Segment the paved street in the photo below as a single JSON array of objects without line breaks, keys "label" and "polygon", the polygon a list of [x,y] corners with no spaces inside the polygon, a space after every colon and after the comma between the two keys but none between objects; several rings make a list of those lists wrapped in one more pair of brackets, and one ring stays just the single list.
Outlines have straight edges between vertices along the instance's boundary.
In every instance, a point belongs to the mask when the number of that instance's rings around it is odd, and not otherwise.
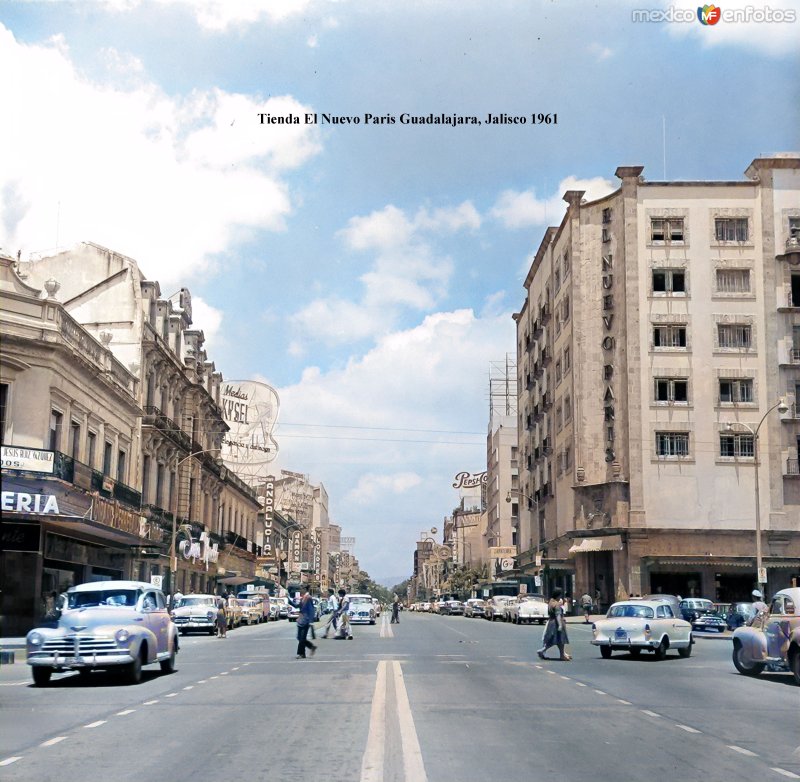
[{"label": "paved street", "polygon": [[736,674],[730,660],[730,640],[699,639],[689,660],[670,653],[664,662],[618,654],[606,662],[589,643],[590,627],[570,624],[572,662],[540,661],[534,653],[543,630],[472,619],[403,613],[400,625],[389,625],[386,615],[373,627],[356,627],[353,642],[324,640],[314,659],[295,661],[294,626],[284,622],[235,630],[227,639],[184,637],[176,673],[167,676],[149,667],[140,686],[127,686],[104,674],[55,676],[49,688],[33,688],[24,661],[0,668],[0,775],[4,781],[54,780],[231,779],[270,780],[308,779],[431,782],[503,780],[588,779],[638,782],[648,778],[716,781],[800,779],[800,692],[789,675],[766,675],[754,680]]}]

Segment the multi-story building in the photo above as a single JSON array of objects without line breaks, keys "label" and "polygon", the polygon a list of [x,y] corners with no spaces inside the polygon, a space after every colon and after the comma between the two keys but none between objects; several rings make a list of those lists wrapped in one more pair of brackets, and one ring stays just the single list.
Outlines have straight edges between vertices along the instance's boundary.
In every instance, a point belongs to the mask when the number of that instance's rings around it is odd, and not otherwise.
[{"label": "multi-story building", "polygon": [[481,555],[482,561],[487,561],[489,547],[518,547],[519,502],[518,491],[519,476],[517,455],[518,451],[518,430],[516,417],[493,414],[490,420],[487,442],[486,521],[485,528],[482,532],[483,541]]},{"label": "multi-story building", "polygon": [[567,211],[559,226],[547,229],[525,281],[526,299],[516,319],[521,512],[518,574],[543,573],[546,587],[563,586],[569,595],[598,590],[605,604],[621,596],[659,591],[721,599],[746,597],[758,582],[756,528],[761,527],[761,559],[771,591],[800,576],[800,476],[797,471],[799,420],[794,403],[800,376],[800,156],[789,154],[753,160],[743,181],[646,182],[640,166],[617,168],[620,188],[600,200],[585,202],[581,191],[566,192]]},{"label": "multi-story building", "polygon": [[54,620],[55,598],[71,585],[97,579],[135,577],[135,562],[142,548],[155,542],[141,523],[138,461],[140,408],[137,377],[109,351],[106,332],[92,334],[79,324],[57,299],[59,280],[45,277],[39,284],[18,273],[19,263],[0,254],[0,321],[3,335],[0,353],[0,441],[2,445],[2,546],[0,556],[0,585],[4,634],[19,635],[46,619]]},{"label": "multi-story building", "polygon": [[[136,577],[146,580],[161,574],[165,590],[213,592],[222,587],[253,580],[255,565],[255,522],[260,507],[255,491],[222,465],[220,457],[222,439],[227,429],[220,405],[222,376],[205,354],[203,332],[192,328],[191,294],[185,287],[164,298],[157,282],[145,279],[135,260],[92,243],[81,243],[73,249],[19,264],[32,285],[43,285],[49,278],[60,284],[58,295],[67,314],[111,351],[118,361],[139,380],[137,401],[143,414],[135,442],[136,480],[141,488],[143,517],[149,537],[162,545],[155,558],[142,557],[135,563]],[[123,451],[112,447],[112,455]]]}]

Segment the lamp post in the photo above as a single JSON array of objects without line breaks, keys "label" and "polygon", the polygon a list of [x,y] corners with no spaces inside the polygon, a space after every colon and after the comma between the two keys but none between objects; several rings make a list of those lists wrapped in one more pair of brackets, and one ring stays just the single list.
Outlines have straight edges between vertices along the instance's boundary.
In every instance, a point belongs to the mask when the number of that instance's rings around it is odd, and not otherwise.
[{"label": "lamp post", "polygon": [[[176,588],[177,559],[176,552],[176,541],[178,529],[177,520],[179,505],[179,470],[181,465],[194,457],[207,453],[220,453],[221,447],[192,452],[178,461],[175,467],[175,491],[174,508],[172,522],[172,528],[170,554],[170,593],[174,595]],[[189,498],[189,504],[191,504],[191,498]]]},{"label": "lamp post", "polygon": [[[764,586],[762,590],[765,594],[767,580],[765,571],[762,566],[762,552],[759,485],[759,464],[758,453],[759,431],[762,425],[770,413],[777,408],[780,414],[787,412],[789,408],[785,398],[782,397],[765,412],[755,429],[742,422],[735,422],[753,435],[754,475],[756,550],[757,581],[760,587]],[[733,424],[729,421],[726,425],[726,431],[733,431]]]}]

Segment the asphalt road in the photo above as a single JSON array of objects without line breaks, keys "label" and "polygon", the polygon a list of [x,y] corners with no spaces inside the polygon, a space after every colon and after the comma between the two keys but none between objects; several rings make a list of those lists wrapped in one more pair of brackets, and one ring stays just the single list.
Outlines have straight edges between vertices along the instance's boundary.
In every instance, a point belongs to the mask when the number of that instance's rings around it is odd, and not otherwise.
[{"label": "asphalt road", "polygon": [[398,626],[381,619],[376,626],[355,628],[353,641],[320,640],[316,657],[295,661],[294,626],[284,622],[236,629],[226,638],[184,637],[176,673],[166,675],[151,666],[138,686],[123,685],[114,676],[94,672],[86,681],[73,674],[55,675],[49,688],[33,688],[25,662],[0,667],[0,778],[3,782],[167,779],[281,781],[303,779],[364,782],[465,782],[591,779],[612,782],[703,779],[712,782],[800,779],[800,690],[788,674],[766,674],[755,680],[737,674],[730,661],[730,640],[699,638],[688,660],[671,651],[663,662],[619,654],[605,661],[589,643],[589,626],[570,624],[572,662],[541,661],[534,655],[543,630],[470,619],[404,613]]}]

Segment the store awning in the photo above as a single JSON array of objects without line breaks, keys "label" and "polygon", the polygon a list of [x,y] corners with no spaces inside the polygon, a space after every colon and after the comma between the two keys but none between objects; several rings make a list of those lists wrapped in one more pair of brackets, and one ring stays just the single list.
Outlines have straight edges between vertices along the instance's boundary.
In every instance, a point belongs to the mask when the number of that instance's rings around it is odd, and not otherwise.
[{"label": "store awning", "polygon": [[568,554],[573,555],[581,553],[588,553],[606,551],[620,551],[623,549],[621,536],[617,535],[589,538],[576,539],[576,543],[571,546]]},{"label": "store awning", "polygon": [[218,583],[226,585],[235,586],[256,582],[255,577],[228,576],[226,577],[218,577]]},{"label": "store awning", "polygon": [[123,548],[132,547],[137,547],[159,548],[159,544],[128,532],[88,519],[77,519],[52,516],[37,516],[39,520],[46,523],[45,529],[68,537],[95,541],[107,546]]}]

